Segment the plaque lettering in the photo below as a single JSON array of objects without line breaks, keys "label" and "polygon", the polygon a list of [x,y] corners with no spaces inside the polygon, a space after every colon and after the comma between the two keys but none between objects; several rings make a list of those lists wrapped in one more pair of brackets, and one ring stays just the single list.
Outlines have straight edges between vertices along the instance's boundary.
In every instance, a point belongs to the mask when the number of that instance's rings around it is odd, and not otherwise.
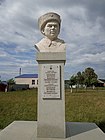
[{"label": "plaque lettering", "polygon": [[42,78],[43,81],[42,84],[43,82],[42,87],[42,98],[60,98],[60,65],[54,64],[46,64],[48,65],[43,65],[42,67],[43,71]]}]

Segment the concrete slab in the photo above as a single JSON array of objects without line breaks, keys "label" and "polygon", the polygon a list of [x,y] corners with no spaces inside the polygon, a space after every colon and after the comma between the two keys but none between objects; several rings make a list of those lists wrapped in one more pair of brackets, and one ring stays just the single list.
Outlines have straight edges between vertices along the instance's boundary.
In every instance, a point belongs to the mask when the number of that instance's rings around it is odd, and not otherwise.
[{"label": "concrete slab", "polygon": [[93,123],[87,123],[71,122],[67,122],[66,125],[66,137],[65,139],[59,138],[37,138],[37,122],[35,121],[15,121],[12,123],[0,132],[0,140],[105,140],[105,135],[97,125]]},{"label": "concrete slab", "polygon": [[32,135],[36,135],[37,126],[37,122],[33,121],[15,121],[12,123],[0,132],[0,140],[32,140],[30,139],[34,136]]},{"label": "concrete slab", "polygon": [[66,131],[67,137],[70,137],[70,140],[105,140],[105,135],[99,127],[94,123],[87,123],[73,122],[67,122],[66,125]]}]

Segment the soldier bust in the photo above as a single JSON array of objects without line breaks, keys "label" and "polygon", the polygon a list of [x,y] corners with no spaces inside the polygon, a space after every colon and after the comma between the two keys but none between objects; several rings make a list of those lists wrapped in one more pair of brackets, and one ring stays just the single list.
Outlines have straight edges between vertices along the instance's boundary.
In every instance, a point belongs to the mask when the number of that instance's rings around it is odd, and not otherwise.
[{"label": "soldier bust", "polygon": [[60,34],[60,29],[61,21],[60,17],[57,13],[49,12],[51,13],[47,13],[41,16],[38,20],[38,22],[39,28],[41,32],[45,37],[40,41],[36,44],[35,43],[35,48],[40,52],[64,52],[66,51],[65,42],[61,39],[58,38],[59,32]]}]

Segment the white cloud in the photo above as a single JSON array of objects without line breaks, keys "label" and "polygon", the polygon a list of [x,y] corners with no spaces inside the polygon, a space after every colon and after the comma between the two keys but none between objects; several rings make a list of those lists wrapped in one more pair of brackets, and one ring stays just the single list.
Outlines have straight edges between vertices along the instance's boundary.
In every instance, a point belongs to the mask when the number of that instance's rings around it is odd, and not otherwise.
[{"label": "white cloud", "polygon": [[[105,76],[104,68],[105,68],[105,24],[105,1],[103,0],[75,0],[66,0],[68,1],[62,0],[59,1],[55,0],[51,1],[47,0],[41,1],[43,0],[20,0],[16,1],[12,0],[6,0],[3,2],[2,0],[0,7],[0,60],[1,58],[0,65],[0,72],[3,72],[3,68],[7,70],[5,72],[7,76],[7,71],[11,76],[11,68],[14,72],[22,66],[25,72],[33,72],[36,68],[37,63],[34,61],[36,52],[33,46],[43,37],[40,32],[38,28],[38,22],[37,24],[38,17],[47,12],[52,11],[56,12],[60,14],[62,19],[62,23],[60,37],[66,41],[67,45],[67,60],[65,70],[66,76],[67,73],[72,74],[81,70],[86,67],[90,66],[94,67],[100,76],[104,78]],[[103,70],[102,72],[98,66],[100,66]]]}]

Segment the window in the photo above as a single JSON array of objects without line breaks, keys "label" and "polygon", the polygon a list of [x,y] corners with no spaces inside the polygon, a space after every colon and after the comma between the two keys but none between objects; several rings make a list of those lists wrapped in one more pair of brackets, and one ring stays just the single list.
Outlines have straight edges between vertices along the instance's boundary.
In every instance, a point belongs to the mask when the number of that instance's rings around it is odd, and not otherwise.
[{"label": "window", "polygon": [[32,80],[32,85],[35,85],[35,80]]}]

